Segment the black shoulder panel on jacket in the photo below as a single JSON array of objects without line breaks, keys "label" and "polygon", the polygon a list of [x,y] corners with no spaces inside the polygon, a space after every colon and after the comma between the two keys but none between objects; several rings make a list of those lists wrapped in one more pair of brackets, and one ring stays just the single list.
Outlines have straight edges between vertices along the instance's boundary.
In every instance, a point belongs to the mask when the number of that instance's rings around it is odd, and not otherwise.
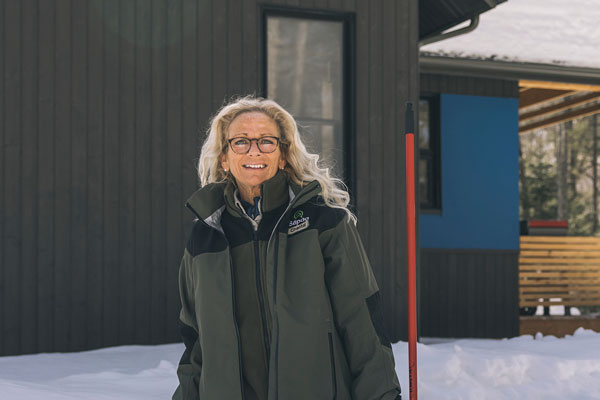
[{"label": "black shoulder panel on jacket", "polygon": [[366,303],[370,314],[373,325],[379,338],[381,344],[391,348],[390,340],[389,339],[384,324],[383,310],[382,310],[380,294],[378,291],[366,299]]},{"label": "black shoulder panel on jacket", "polygon": [[317,229],[319,234],[338,225],[346,216],[348,214],[342,209],[328,207],[323,201],[321,197],[318,197],[306,203],[292,209],[289,213],[289,224],[286,225],[282,224],[281,230],[286,231],[291,228],[308,220],[308,229]]},{"label": "black shoulder panel on jacket", "polygon": [[[287,208],[287,204],[285,204],[271,211],[264,213],[259,229],[257,233],[260,240],[268,241],[270,237],[272,232],[280,218]],[[284,220],[281,224],[287,231],[287,225]]]},{"label": "black shoulder panel on jacket", "polygon": [[225,250],[227,246],[227,242],[221,233],[210,227],[205,223],[203,221],[197,220],[194,225],[189,239],[187,245],[187,249],[191,256],[193,257],[202,253],[217,252]]},{"label": "black shoulder panel on jacket", "polygon": [[251,223],[246,219],[242,217],[232,216],[227,210],[223,212],[221,219],[221,223],[231,248],[233,248],[245,243],[252,241],[252,235],[253,229]]}]

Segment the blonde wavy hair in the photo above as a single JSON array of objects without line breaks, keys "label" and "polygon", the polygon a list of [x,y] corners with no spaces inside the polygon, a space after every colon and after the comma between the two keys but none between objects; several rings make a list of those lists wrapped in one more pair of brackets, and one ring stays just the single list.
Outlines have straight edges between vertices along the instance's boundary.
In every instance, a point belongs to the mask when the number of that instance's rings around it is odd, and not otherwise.
[{"label": "blonde wavy hair", "polygon": [[292,115],[277,103],[272,100],[251,96],[236,99],[223,107],[219,111],[212,119],[208,135],[202,147],[198,165],[198,174],[202,186],[226,181],[233,178],[230,174],[225,172],[221,165],[221,157],[228,149],[227,134],[229,126],[234,119],[242,113],[253,112],[261,112],[271,118],[278,126],[280,133],[280,150],[286,163],[284,170],[293,181],[303,187],[311,181],[317,180],[321,187],[321,196],[328,207],[344,209],[352,221],[356,222],[356,218],[348,208],[350,197],[346,186],[341,179],[331,175],[329,168],[322,165],[318,154],[312,154],[308,152],[300,137],[296,122]]}]

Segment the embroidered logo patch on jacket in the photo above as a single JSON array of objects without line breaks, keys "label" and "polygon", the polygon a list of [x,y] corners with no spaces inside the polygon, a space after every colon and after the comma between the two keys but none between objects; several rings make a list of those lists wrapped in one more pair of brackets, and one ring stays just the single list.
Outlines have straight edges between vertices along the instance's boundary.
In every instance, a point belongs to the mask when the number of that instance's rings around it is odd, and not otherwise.
[{"label": "embroidered logo patch on jacket", "polygon": [[303,217],[303,211],[299,210],[294,213],[293,218],[295,218],[291,221],[289,223],[288,235],[293,234],[308,228],[309,224],[309,217]]}]

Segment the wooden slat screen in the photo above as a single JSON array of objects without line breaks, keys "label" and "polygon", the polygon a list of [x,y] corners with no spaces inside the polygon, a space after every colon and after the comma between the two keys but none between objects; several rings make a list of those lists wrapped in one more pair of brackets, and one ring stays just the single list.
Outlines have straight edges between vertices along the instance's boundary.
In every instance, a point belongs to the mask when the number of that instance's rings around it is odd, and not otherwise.
[{"label": "wooden slat screen", "polygon": [[519,260],[519,290],[521,307],[557,305],[579,306],[600,304],[600,238],[589,237],[522,236]]}]

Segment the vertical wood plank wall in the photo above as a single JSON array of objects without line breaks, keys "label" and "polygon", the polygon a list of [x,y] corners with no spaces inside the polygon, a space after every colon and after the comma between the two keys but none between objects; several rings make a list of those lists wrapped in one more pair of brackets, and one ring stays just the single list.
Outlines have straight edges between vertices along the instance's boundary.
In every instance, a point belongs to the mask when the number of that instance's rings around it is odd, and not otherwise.
[{"label": "vertical wood plank wall", "polygon": [[[177,270],[192,218],[182,205],[197,187],[195,165],[209,117],[231,96],[258,92],[262,82],[260,0],[100,1],[25,0],[0,2],[0,265],[0,355],[58,351],[74,351],[129,343],[146,344],[178,341],[177,321],[179,309]],[[356,138],[357,204],[359,227],[381,288],[388,324],[394,341],[405,337],[404,139],[402,134],[404,102],[418,96],[417,47],[417,0],[345,0],[277,1],[268,4],[356,12]]]},{"label": "vertical wood plank wall", "polygon": [[498,338],[519,336],[518,273],[516,266],[518,262],[518,250],[501,250],[421,249],[421,335],[431,337],[463,337]]}]

